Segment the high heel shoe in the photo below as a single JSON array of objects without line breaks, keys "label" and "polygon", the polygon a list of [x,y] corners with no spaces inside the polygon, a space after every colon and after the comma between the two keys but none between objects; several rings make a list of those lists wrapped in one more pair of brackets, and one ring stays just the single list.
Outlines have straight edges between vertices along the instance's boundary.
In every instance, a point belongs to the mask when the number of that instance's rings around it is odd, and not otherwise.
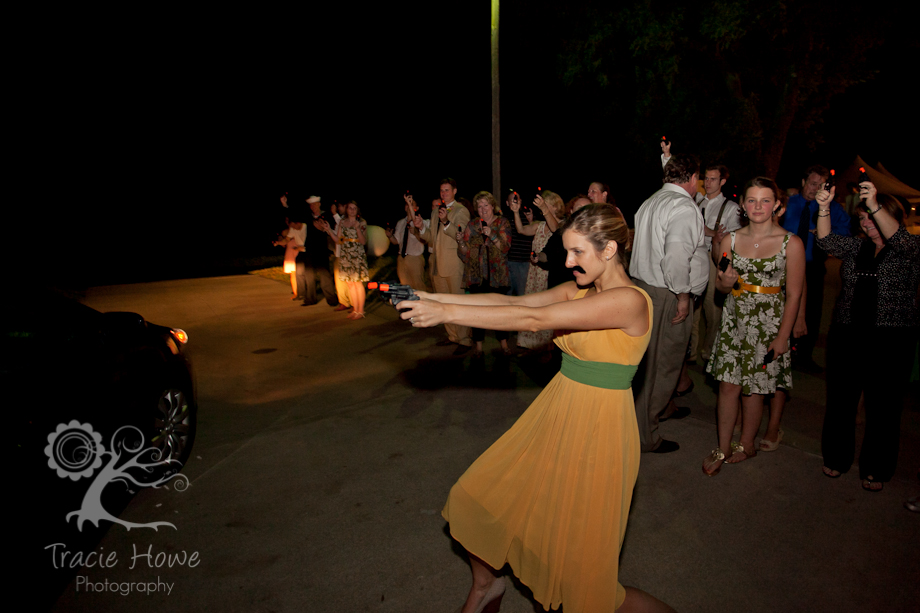
[{"label": "high heel shoe", "polygon": [[[504,577],[497,577],[483,599],[479,606],[474,613],[498,613],[500,609],[501,601],[505,592],[506,584]],[[462,613],[463,606],[455,613]]]},{"label": "high heel shoe", "polygon": [[782,440],[783,440],[784,432],[782,429],[779,429],[777,439],[776,441],[770,441],[766,439],[762,438],[759,444],[759,450],[766,452],[772,452],[777,450]]}]

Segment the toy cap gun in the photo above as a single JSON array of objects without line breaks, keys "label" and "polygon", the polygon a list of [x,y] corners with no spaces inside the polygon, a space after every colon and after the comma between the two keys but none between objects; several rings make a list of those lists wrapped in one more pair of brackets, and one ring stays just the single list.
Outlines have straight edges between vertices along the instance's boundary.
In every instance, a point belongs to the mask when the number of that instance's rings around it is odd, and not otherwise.
[{"label": "toy cap gun", "polygon": [[[871,181],[864,167],[859,168],[860,173],[858,181],[859,185],[863,182]],[[860,191],[860,203],[865,204],[866,199],[861,193],[861,188]]]},{"label": "toy cap gun", "polygon": [[763,370],[766,370],[768,365],[774,360],[774,350],[772,349],[765,355],[762,367]]},{"label": "toy cap gun", "polygon": [[369,290],[376,289],[384,295],[394,306],[404,300],[420,300],[419,296],[415,293],[411,286],[407,285],[402,285],[397,283],[381,282],[370,282],[366,285]]},{"label": "toy cap gun", "polygon": [[[723,252],[722,257],[718,266],[722,272],[726,272],[730,262],[729,258],[727,256],[727,252]],[[737,280],[733,286],[733,288],[736,290],[740,289],[740,284]]]}]

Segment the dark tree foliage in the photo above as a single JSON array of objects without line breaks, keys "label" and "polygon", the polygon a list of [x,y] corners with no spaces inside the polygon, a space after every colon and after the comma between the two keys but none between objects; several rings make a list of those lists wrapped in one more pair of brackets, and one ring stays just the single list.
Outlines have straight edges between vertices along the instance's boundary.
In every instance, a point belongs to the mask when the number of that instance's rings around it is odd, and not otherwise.
[{"label": "dark tree foliage", "polygon": [[642,151],[649,151],[648,142],[665,134],[681,150],[700,154],[704,163],[726,160],[745,175],[760,173],[776,177],[790,134],[806,134],[812,148],[821,142],[818,126],[837,95],[858,83],[873,79],[878,70],[872,63],[874,50],[884,43],[886,34],[897,29],[895,14],[877,15],[854,3],[828,0],[709,0],[690,2],[681,0],[619,2],[586,2],[566,35],[559,68],[567,85],[574,88],[599,89],[612,93],[607,111]]}]

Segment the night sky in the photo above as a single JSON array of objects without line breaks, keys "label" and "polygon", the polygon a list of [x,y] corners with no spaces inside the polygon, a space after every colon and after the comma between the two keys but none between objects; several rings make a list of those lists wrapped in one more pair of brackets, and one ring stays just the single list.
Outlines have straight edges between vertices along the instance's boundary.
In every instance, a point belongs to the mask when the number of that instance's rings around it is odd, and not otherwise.
[{"label": "night sky", "polygon": [[[14,162],[8,175],[23,191],[9,203],[3,251],[15,270],[76,286],[222,272],[221,260],[282,253],[268,244],[281,225],[280,192],[317,193],[324,201],[357,199],[368,222],[382,224],[401,215],[401,195],[409,188],[421,203],[436,197],[440,177],[453,176],[464,196],[491,189],[489,3],[429,3],[414,11],[406,5],[377,5],[368,9],[342,3],[311,10],[313,14],[231,14],[121,15],[121,28],[102,29],[97,14],[62,15],[35,31],[35,40],[14,62],[15,119]],[[612,185],[619,205],[630,215],[656,188],[658,142],[651,138],[643,151],[623,141],[614,121],[599,119],[607,94],[586,95],[561,83],[553,4],[505,1],[502,5],[500,64],[502,95],[502,185],[528,194],[539,185],[569,198],[598,178]],[[792,134],[777,178],[782,186],[797,184],[801,168],[813,162],[844,169],[858,152],[871,163],[881,160],[901,180],[920,188],[915,145],[919,131],[910,80],[916,80],[917,37],[891,40],[876,54],[880,77],[837,98],[817,129],[824,141],[813,154]],[[661,126],[662,133],[714,130],[719,126]]]}]

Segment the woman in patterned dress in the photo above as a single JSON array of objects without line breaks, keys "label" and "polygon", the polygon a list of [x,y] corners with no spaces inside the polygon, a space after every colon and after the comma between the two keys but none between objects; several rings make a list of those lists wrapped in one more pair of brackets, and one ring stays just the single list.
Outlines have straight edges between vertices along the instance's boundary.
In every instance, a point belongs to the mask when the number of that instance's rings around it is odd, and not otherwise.
[{"label": "woman in patterned dress", "polygon": [[342,246],[339,262],[342,279],[346,282],[354,310],[348,319],[359,319],[365,317],[364,308],[366,294],[364,285],[369,279],[367,258],[365,248],[367,241],[367,224],[360,216],[360,211],[356,202],[352,201],[347,204],[345,217],[339,223],[335,234],[327,223],[326,230],[334,240]]},{"label": "woman in patterned dress", "polygon": [[[717,475],[723,463],[736,463],[756,455],[754,440],[760,427],[765,396],[775,393],[778,387],[791,390],[792,385],[789,340],[796,318],[804,283],[805,257],[801,239],[772,222],[784,203],[784,195],[772,179],[758,176],[748,184],[742,204],[743,214],[750,220],[750,224],[723,238],[719,251],[729,254],[731,262],[717,277],[717,290],[729,294],[724,306],[719,335],[715,342],[707,369],[720,383],[718,399],[718,446],[703,462],[702,471],[709,476]],[[739,408],[739,396],[743,415],[743,425],[739,444],[731,440]]]},{"label": "woman in patterned dress", "polygon": [[[840,236],[832,233],[829,212],[834,192],[819,191],[816,196],[819,206],[817,225],[818,246],[841,259],[842,291],[836,303],[827,345],[827,404],[822,432],[823,474],[836,479],[852,467],[855,451],[855,423],[860,396],[865,395],[865,432],[859,456],[859,470],[862,488],[870,492],[879,492],[894,475],[898,456],[901,414],[920,329],[920,305],[917,298],[920,281],[920,237],[909,234],[903,223],[904,209],[892,196],[878,194],[873,182],[860,182],[860,196],[866,199],[858,207],[859,224],[866,238]],[[853,358],[859,361],[859,369],[853,370]]]},{"label": "woman in patterned dress", "polygon": [[[542,251],[564,217],[564,204],[561,198],[555,193],[548,190],[541,195],[537,195],[533,203],[544,215],[546,221],[524,226],[520,216],[521,205],[519,200],[512,201],[509,205],[514,214],[514,220],[518,233],[533,236],[532,252],[537,253]],[[552,330],[535,331],[523,331],[518,334],[517,343],[519,347],[530,349],[551,349],[552,338],[553,334]],[[525,295],[547,290],[548,271],[535,266],[532,261],[528,274]]]},{"label": "woman in patterned dress", "polygon": [[[493,293],[506,294],[510,288],[510,278],[507,256],[511,242],[511,226],[509,221],[501,215],[500,205],[490,192],[482,191],[474,196],[473,203],[479,213],[479,217],[473,218],[464,230],[457,235],[458,251],[459,256],[464,265],[462,285],[470,294]],[[473,327],[471,333],[475,346],[473,358],[481,358],[486,329]],[[507,331],[501,330],[495,332],[504,353],[510,356],[511,350],[507,342],[509,335]]]}]

